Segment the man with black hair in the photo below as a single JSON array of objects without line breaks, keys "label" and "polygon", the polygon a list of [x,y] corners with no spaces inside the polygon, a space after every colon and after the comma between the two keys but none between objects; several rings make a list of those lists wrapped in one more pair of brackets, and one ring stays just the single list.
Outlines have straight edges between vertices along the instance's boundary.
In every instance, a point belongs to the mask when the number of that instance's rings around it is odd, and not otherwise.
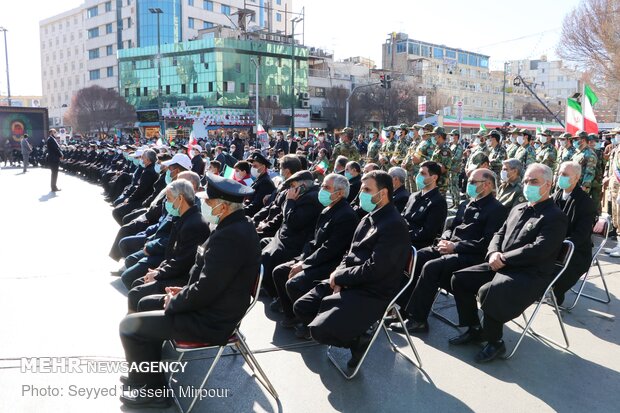
[{"label": "man with black hair", "polygon": [[361,187],[361,167],[359,163],[355,161],[351,161],[346,164],[344,176],[348,179],[350,187],[349,189],[349,193],[347,198],[347,202],[351,203],[357,196]]}]

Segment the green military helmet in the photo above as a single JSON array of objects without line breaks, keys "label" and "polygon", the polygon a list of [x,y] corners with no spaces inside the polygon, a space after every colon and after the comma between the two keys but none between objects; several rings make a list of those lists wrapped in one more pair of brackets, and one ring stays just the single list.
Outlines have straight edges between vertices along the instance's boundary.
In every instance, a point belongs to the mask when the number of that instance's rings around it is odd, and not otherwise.
[{"label": "green military helmet", "polygon": [[370,132],[371,133],[377,134],[378,135],[380,133],[378,129],[376,128],[372,128]]},{"label": "green military helmet", "polygon": [[422,128],[426,131],[431,132],[432,132],[434,127],[433,126],[431,123],[427,123],[425,124],[424,124]]},{"label": "green military helmet", "polygon": [[409,126],[406,124],[405,123],[401,123],[398,128],[398,129],[402,130],[407,131],[409,130]]},{"label": "green military helmet", "polygon": [[532,131],[526,128],[523,128],[519,130],[519,133],[526,135],[531,139],[532,135]]},{"label": "green military helmet", "polygon": [[386,126],[388,127],[384,127],[383,130],[390,132],[396,132],[396,127],[392,126]]},{"label": "green military helmet", "polygon": [[567,132],[563,133],[557,138],[560,139],[572,139],[573,135]]},{"label": "green military helmet", "polygon": [[482,164],[487,163],[487,165],[490,161],[489,162],[489,157],[483,152],[477,152],[473,157],[471,161],[471,164],[477,168],[481,166]]},{"label": "green military helmet", "polygon": [[410,130],[415,130],[413,129],[418,130],[423,129],[423,126],[419,124],[415,124],[410,127]]},{"label": "green military helmet", "polygon": [[582,130],[578,130],[573,137],[573,139],[587,139],[588,137],[588,133]]},{"label": "green military helmet", "polygon": [[458,130],[457,129],[453,129],[450,133],[450,135],[455,135],[460,136],[460,134]]},{"label": "green military helmet", "polygon": [[539,134],[541,135],[551,137],[552,135],[552,133],[550,129],[546,129],[544,130]]},{"label": "green military helmet", "polygon": [[493,137],[499,142],[500,140],[501,142],[501,136],[500,132],[494,129],[490,131],[485,135],[484,136],[488,138]]},{"label": "green military helmet", "polygon": [[437,135],[442,135],[444,138],[446,135],[446,133],[444,128],[440,126],[438,126],[433,129],[432,134]]},{"label": "green military helmet", "polygon": [[520,129],[517,127],[515,127],[513,128],[509,130],[508,129],[508,133],[513,134],[518,134],[520,133]]},{"label": "green military helmet", "polygon": [[599,139],[599,136],[596,134],[592,133],[587,135],[587,139],[588,141],[597,140]]}]

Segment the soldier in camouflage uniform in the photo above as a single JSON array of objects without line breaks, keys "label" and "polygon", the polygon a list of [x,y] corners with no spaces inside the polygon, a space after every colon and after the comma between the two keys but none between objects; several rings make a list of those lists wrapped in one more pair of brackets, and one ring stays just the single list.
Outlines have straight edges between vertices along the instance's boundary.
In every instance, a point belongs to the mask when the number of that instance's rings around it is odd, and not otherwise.
[{"label": "soldier in camouflage uniform", "polygon": [[433,135],[431,139],[432,143],[436,145],[436,148],[431,157],[430,160],[438,163],[441,167],[441,176],[438,182],[438,186],[439,190],[444,197],[446,197],[450,182],[450,178],[449,174],[453,160],[451,151],[447,141],[447,136],[445,130],[441,127],[435,127],[433,131]]},{"label": "soldier in camouflage uniform", "polygon": [[602,201],[602,184],[604,172],[605,162],[603,154],[602,144],[597,134],[589,134],[589,143],[590,149],[597,155],[597,161],[594,179],[591,186],[591,196],[597,207],[597,211],[600,215],[602,208],[601,199]]},{"label": "soldier in camouflage uniform", "polygon": [[508,137],[509,143],[507,147],[506,146],[506,151],[507,159],[514,158],[516,153],[519,148],[519,144],[517,142],[517,137],[520,133],[519,129],[515,127],[515,128],[509,130],[509,139]]},{"label": "soldier in camouflage uniform", "polygon": [[475,170],[473,160],[474,158],[479,159],[476,155],[482,154],[488,157],[490,150],[487,145],[486,140],[486,136],[483,130],[479,130],[474,136],[475,136],[474,144],[476,145],[475,147],[469,156],[467,161],[466,170],[467,173],[473,169]]},{"label": "soldier in camouflage uniform", "polygon": [[458,206],[460,199],[460,190],[458,185],[459,181],[459,175],[461,171],[464,152],[463,145],[459,143],[460,136],[457,129],[453,129],[450,134],[452,139],[450,150],[452,154],[452,159],[450,171],[450,191],[452,199],[452,207]]},{"label": "soldier in camouflage uniform", "polygon": [[[620,227],[620,203],[618,199],[620,192],[620,128],[610,130],[609,134],[613,135],[612,144],[614,147],[610,153],[606,171],[606,175],[603,182],[603,186],[607,188],[609,200],[611,204],[611,216],[613,225],[616,229]],[[604,252],[616,258],[620,257],[620,238],[618,242],[610,247],[605,249]]]},{"label": "soldier in camouflage uniform", "polygon": [[377,163],[379,158],[379,150],[381,146],[381,143],[379,139],[379,131],[374,127],[370,132],[369,136],[370,140],[368,146],[367,153],[365,159],[365,163]]},{"label": "soldier in camouflage uniform", "polygon": [[404,160],[407,154],[408,147],[411,142],[408,136],[409,128],[408,124],[400,124],[398,131],[398,140],[395,149],[391,158],[390,159],[390,163],[394,166],[400,166]]},{"label": "soldier in camouflage uniform", "polygon": [[502,165],[503,161],[507,159],[506,149],[500,144],[501,136],[500,132],[496,130],[491,130],[487,136],[488,141],[491,149],[489,155],[489,169],[495,173],[499,177],[502,169]]},{"label": "soldier in camouflage uniform", "polygon": [[542,145],[537,155],[536,162],[544,164],[550,167],[553,172],[556,168],[557,156],[557,151],[554,144],[552,140],[552,135],[550,129],[545,129],[541,134],[539,140]]},{"label": "soldier in camouflage uniform", "polygon": [[386,138],[379,150],[379,165],[383,170],[388,171],[390,167],[390,160],[395,149],[397,143],[395,137],[396,128],[394,126],[390,126],[385,129],[387,133]]},{"label": "soldier in camouflage uniform", "polygon": [[502,168],[499,175],[501,183],[498,188],[496,199],[499,201],[509,210],[515,206],[526,201],[526,200],[523,194],[522,177],[524,171],[521,162],[513,157],[502,162]]},{"label": "soldier in camouflage uniform", "polygon": [[413,163],[413,156],[421,140],[420,133],[422,126],[415,123],[410,129],[413,133],[413,137],[411,142],[407,150],[405,157],[400,166],[407,171],[407,176],[406,189],[411,193],[417,192],[416,181],[415,183],[416,176],[419,170],[419,165]]},{"label": "soldier in camouflage uniform", "polygon": [[433,126],[427,123],[423,127],[423,134],[420,142],[417,146],[415,152],[412,157],[412,161],[415,166],[414,168],[414,172],[417,176],[419,169],[419,165],[425,161],[430,160],[433,153],[434,153],[436,145],[432,142],[433,130]]},{"label": "soldier in camouflage uniform", "polygon": [[520,134],[517,138],[517,142],[521,145],[518,149],[514,157],[520,161],[525,169],[531,164],[536,162],[536,153],[534,149],[531,144],[532,138],[532,132],[524,128],[520,130]]},{"label": "soldier in camouflage uniform", "polygon": [[572,135],[568,132],[561,134],[558,138],[560,145],[560,149],[557,160],[555,174],[557,174],[559,167],[563,162],[570,161],[573,157],[576,152],[575,148],[572,141]]},{"label": "soldier in camouflage uniform", "polygon": [[573,157],[572,160],[580,164],[582,168],[582,172],[579,184],[585,192],[590,193],[591,187],[596,174],[597,158],[595,153],[590,148],[588,142],[590,138],[589,138],[587,133],[579,130],[574,138],[574,146],[578,141],[578,150]]},{"label": "soldier in camouflage uniform", "polygon": [[336,160],[338,156],[342,156],[346,157],[350,161],[359,161],[361,157],[360,156],[359,151],[356,145],[352,141],[354,137],[354,132],[352,128],[346,127],[340,133],[341,143],[338,143],[334,148],[330,161],[329,170],[332,171],[334,167]]}]

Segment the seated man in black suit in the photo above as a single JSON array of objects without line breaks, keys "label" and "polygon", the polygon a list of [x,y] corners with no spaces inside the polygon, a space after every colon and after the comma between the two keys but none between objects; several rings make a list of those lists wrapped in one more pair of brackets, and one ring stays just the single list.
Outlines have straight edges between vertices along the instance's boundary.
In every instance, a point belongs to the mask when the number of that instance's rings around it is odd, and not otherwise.
[{"label": "seated man in black suit", "polygon": [[[245,196],[251,195],[253,190],[234,181],[208,174],[207,197],[202,207],[206,219],[217,226],[214,232],[201,247],[196,255],[187,285],[168,287],[165,295],[154,295],[142,300],[141,308],[148,311],[130,314],[123,319],[119,326],[121,340],[128,363],[156,362],[162,360],[162,344],[164,340],[173,339],[187,341],[207,342],[216,345],[225,344],[250,304],[251,293],[256,283],[260,265],[260,251],[259,240],[253,224],[245,216],[242,203]],[[121,381],[139,391],[121,395],[121,400],[127,407],[168,407],[171,403],[170,398],[155,395],[155,389],[164,394],[165,380],[163,373],[129,371],[128,377],[121,377]]]},{"label": "seated man in black suit", "polygon": [[447,215],[447,203],[444,197],[440,192],[437,186],[438,181],[441,176],[441,166],[437,163],[433,161],[425,161],[420,165],[420,169],[416,179],[416,185],[420,190],[410,195],[402,214],[408,225],[411,244],[419,251],[423,248],[431,246],[436,238],[442,234]]},{"label": "seated man in black suit", "polygon": [[351,161],[346,164],[345,171],[345,176],[349,181],[349,194],[347,198],[347,202],[352,203],[357,196],[361,187],[361,177],[362,179],[361,171],[361,167],[359,163],[355,161]]},{"label": "seated man in black suit", "polygon": [[356,367],[371,339],[365,333],[371,325],[380,319],[390,301],[398,293],[401,277],[411,255],[406,224],[394,206],[392,200],[392,178],[385,171],[373,171],[363,175],[360,196],[360,205],[368,213],[359,224],[355,232],[349,251],[329,277],[329,281],[322,282],[294,303],[294,312],[301,321],[309,326],[311,336],[320,343],[350,348],[352,356],[348,364],[352,369]]},{"label": "seated man in black suit", "polygon": [[[419,250],[413,277],[419,277],[411,294],[405,293],[399,299],[405,306],[403,311],[407,317],[405,326],[410,333],[424,333],[429,331],[427,320],[436,294],[439,288],[450,290],[450,279],[454,271],[483,262],[489,244],[494,234],[504,222],[508,212],[494,196],[495,176],[493,172],[487,169],[475,169],[469,177],[467,192],[471,200],[460,205],[451,227],[445,231],[436,245]],[[390,326],[395,332],[402,332],[401,323],[395,323]]]},{"label": "seated man in black suit", "polygon": [[[451,279],[452,290],[456,301],[460,324],[468,328],[466,332],[449,340],[450,344],[457,345],[486,341],[487,343],[474,359],[478,362],[488,362],[505,353],[506,348],[502,339],[503,331],[503,324],[517,317],[536,300],[539,300],[555,275],[555,262],[561,249],[567,230],[568,220],[565,214],[558,208],[550,197],[553,181],[553,172],[548,166],[536,163],[527,168],[524,178],[524,194],[528,202],[520,204],[511,210],[506,221],[492,239],[486,256],[487,262],[455,272]],[[484,314],[483,326],[480,326],[476,296],[479,300]]]},{"label": "seated man in black suit", "polygon": [[[349,186],[349,181],[341,175],[332,173],[325,177],[318,195],[320,203],[325,207],[319,216],[315,229],[314,238],[304,246],[303,253],[294,260],[278,265],[273,272],[273,279],[286,319],[280,323],[284,328],[291,328],[298,323],[293,311],[293,303],[316,285],[316,281],[327,279],[331,273],[335,269],[350,246],[354,231],[358,224],[359,218],[347,201]],[[305,337],[306,330],[305,326],[295,327],[299,335]]]},{"label": "seated man in black suit", "polygon": [[405,185],[407,178],[407,171],[403,168],[395,166],[390,168],[388,172],[393,180],[393,185],[394,189],[393,200],[394,205],[400,213],[402,213],[408,201],[410,194]]},{"label": "seated man in black suit", "polygon": [[576,162],[568,161],[561,164],[558,173],[558,179],[557,186],[561,189],[553,195],[553,202],[567,215],[569,221],[567,235],[567,239],[573,242],[575,248],[570,263],[560,278],[554,285],[554,291],[558,304],[562,304],[565,294],[590,267],[592,259],[592,230],[597,214],[596,205],[592,198],[578,186],[581,174],[581,166]]}]

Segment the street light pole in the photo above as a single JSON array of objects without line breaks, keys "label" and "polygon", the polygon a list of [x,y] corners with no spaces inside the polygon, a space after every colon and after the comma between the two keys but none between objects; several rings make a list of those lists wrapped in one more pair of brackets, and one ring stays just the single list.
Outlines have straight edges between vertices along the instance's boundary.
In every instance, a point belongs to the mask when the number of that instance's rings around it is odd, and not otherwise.
[{"label": "street light pole", "polygon": [[8,106],[12,106],[11,103],[10,81],[9,74],[9,67],[8,54],[7,43],[7,39],[6,35],[7,29],[3,27],[0,27],[0,31],[4,31],[4,35],[5,57],[6,64],[7,80],[7,86],[8,102]]},{"label": "street light pole", "polygon": [[292,38],[291,47],[291,98],[292,96],[291,105],[291,137],[294,138],[295,134],[295,105],[296,101],[295,96],[295,89],[294,85],[295,81],[295,25],[304,19],[300,17],[297,17],[291,20],[292,24],[292,29],[291,40]]},{"label": "street light pole", "polygon": [[[150,13],[156,14],[157,20],[157,43],[158,49],[157,59],[158,81],[157,101],[158,107],[158,111],[161,119],[161,96],[162,92],[161,79],[161,53],[160,30],[160,16],[164,12],[159,8],[149,8]],[[162,126],[161,121],[160,122],[160,131],[165,133]]]},{"label": "street light pole", "polygon": [[506,84],[506,70],[508,63],[509,62],[505,62],[504,64],[503,79],[502,102],[502,119],[506,118],[505,117],[505,104]]},{"label": "street light pole", "polygon": [[257,60],[253,58],[250,59],[255,66],[255,97],[256,103],[255,101],[256,110],[255,117],[256,133],[258,133],[259,111],[259,65],[260,57],[258,57],[259,61],[255,61]]},{"label": "street light pole", "polygon": [[355,86],[349,93],[346,99],[345,123],[345,127],[349,127],[349,110],[350,100],[356,90],[360,88],[372,86],[377,85],[382,83],[380,82],[374,82],[368,84]]}]

